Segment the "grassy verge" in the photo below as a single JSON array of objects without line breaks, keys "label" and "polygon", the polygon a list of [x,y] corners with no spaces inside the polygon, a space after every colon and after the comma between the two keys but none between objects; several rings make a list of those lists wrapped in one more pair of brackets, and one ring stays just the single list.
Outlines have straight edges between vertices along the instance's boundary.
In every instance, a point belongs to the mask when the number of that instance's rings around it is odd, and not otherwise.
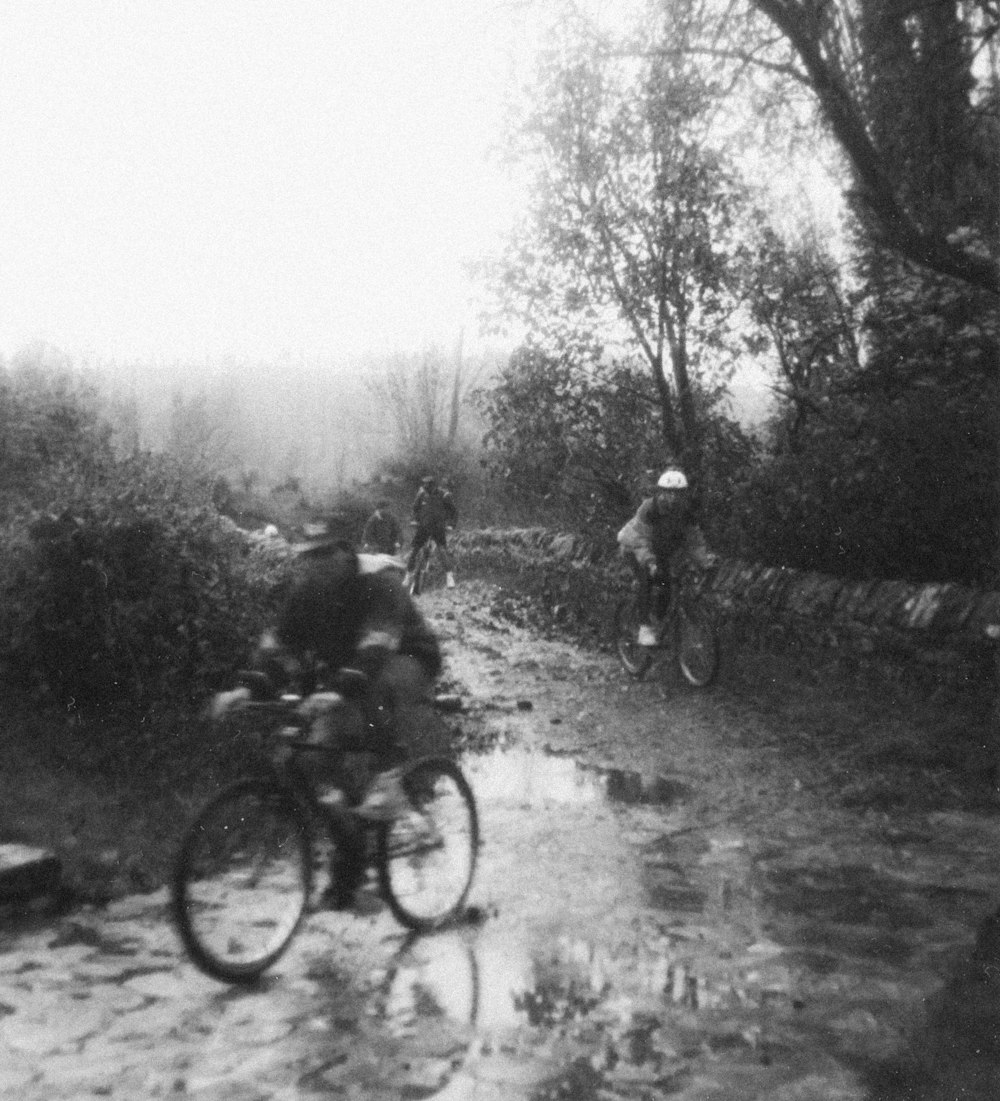
[{"label": "grassy verge", "polygon": [[42,713],[19,699],[2,700],[4,769],[0,772],[0,840],[21,842],[51,849],[62,859],[64,892],[68,900],[101,901],[128,893],[153,890],[166,881],[181,832],[196,807],[236,769],[249,751],[237,736],[222,738],[201,721],[181,715],[163,715],[139,721],[119,713],[99,720],[68,722],[63,716]]}]

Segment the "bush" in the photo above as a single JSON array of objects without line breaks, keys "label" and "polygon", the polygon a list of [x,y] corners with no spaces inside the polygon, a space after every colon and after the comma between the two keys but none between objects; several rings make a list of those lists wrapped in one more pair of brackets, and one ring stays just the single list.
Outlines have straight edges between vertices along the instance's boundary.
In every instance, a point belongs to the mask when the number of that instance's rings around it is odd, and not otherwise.
[{"label": "bush", "polygon": [[751,480],[739,488],[734,501],[735,526],[741,534],[740,554],[755,561],[862,579],[895,578],[918,582],[952,580],[977,586],[996,583],[997,513],[995,387],[984,386],[973,396],[946,392],[942,387],[919,388],[901,397],[812,422],[792,446],[785,446],[762,463]]},{"label": "bush", "polygon": [[146,710],[159,702],[186,703],[199,699],[232,672],[271,613],[285,560],[250,546],[238,529],[215,512],[209,484],[185,481],[167,461],[141,456],[108,465],[97,485],[85,478],[69,481],[44,514],[34,513],[7,528],[0,579],[0,645],[7,668],[20,684],[39,689],[69,709],[126,703]]}]

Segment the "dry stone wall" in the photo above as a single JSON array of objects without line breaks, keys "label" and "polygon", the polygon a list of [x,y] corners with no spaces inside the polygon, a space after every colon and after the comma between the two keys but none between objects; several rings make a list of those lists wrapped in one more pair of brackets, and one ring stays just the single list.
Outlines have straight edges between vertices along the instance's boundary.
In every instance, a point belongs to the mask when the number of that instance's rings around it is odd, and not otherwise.
[{"label": "dry stone wall", "polygon": [[[847,666],[875,665],[884,671],[909,672],[953,685],[986,683],[992,678],[1000,628],[1000,592],[981,592],[950,583],[917,584],[894,580],[858,582],[827,575],[725,559],[707,593],[718,611],[721,627],[735,645],[834,657]],[[607,640],[614,605],[627,589],[630,575],[617,553],[613,535],[591,538],[537,528],[459,532],[453,540],[460,570],[517,580],[517,587],[538,604],[548,620],[599,640]]]}]

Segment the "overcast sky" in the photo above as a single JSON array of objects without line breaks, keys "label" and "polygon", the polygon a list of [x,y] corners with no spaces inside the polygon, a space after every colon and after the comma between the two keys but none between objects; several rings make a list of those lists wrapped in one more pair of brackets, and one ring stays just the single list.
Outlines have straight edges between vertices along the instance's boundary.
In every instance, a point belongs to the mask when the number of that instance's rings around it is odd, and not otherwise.
[{"label": "overcast sky", "polygon": [[481,0],[0,0],[0,355],[44,339],[74,356],[150,360],[335,353],[452,343],[467,317],[462,261],[490,244],[510,213],[511,193],[486,157],[497,133],[512,56],[522,56],[526,39],[508,7]]}]

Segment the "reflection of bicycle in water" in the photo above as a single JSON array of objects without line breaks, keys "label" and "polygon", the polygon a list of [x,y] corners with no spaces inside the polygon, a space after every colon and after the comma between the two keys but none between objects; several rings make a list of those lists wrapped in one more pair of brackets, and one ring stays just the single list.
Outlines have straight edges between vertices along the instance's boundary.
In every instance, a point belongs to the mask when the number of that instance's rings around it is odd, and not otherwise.
[{"label": "reflection of bicycle in water", "polygon": [[[231,983],[252,982],[281,957],[297,932],[310,900],[321,834],[327,836],[333,873],[362,844],[362,856],[375,867],[383,897],[399,922],[420,931],[439,928],[460,914],[473,879],[479,843],[477,810],[472,792],[456,762],[444,757],[421,757],[406,764],[401,782],[413,809],[390,822],[370,823],[353,809],[363,796],[354,759],[361,754],[307,740],[310,720],[303,713],[299,696],[274,701],[246,702],[241,709],[263,723],[268,758],[259,773],[234,782],[210,801],[189,826],[180,850],[173,881],[173,913],[182,941],[196,964],[209,975]],[[379,721],[365,676],[347,669],[335,678],[333,688],[358,702],[369,723]],[[314,777],[322,761],[322,791]]]},{"label": "reflection of bicycle in water", "polygon": [[431,938],[410,935],[388,966],[378,1008],[379,1015],[385,1020],[388,1031],[410,1031],[415,1022],[425,1018],[432,1024],[445,1019],[462,1028],[474,1028],[479,1016],[481,995],[479,969],[475,950],[462,932],[451,931]]},{"label": "reflection of bicycle in water", "polygon": [[637,595],[633,592],[616,606],[614,621],[614,634],[617,652],[624,669],[635,679],[641,679],[648,670],[657,651],[671,653],[685,679],[694,687],[705,687],[712,683],[718,671],[719,657],[718,639],[709,607],[702,597],[690,570],[673,577],[653,577],[651,599],[656,646],[639,646],[638,634],[641,623]]},{"label": "reflection of bicycle in water", "polygon": [[[359,968],[337,964],[317,984],[315,1008],[308,1015],[313,1029],[306,1038],[297,1079],[302,1096],[369,1096],[422,1099],[467,1098],[476,1094],[474,1065],[483,1045],[477,1033],[481,994],[478,963],[471,940],[472,929],[450,929],[430,937],[408,936],[388,959],[383,937],[355,952],[364,959]],[[308,973],[318,978],[315,966]]]}]

